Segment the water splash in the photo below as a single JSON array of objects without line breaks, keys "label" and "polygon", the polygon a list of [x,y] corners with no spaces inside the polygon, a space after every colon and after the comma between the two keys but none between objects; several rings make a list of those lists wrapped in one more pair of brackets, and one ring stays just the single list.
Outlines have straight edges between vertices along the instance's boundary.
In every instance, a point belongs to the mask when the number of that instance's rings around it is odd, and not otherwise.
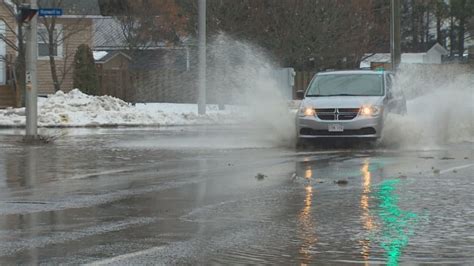
[{"label": "water splash", "polygon": [[281,67],[261,48],[243,41],[236,40],[224,34],[219,34],[210,42],[208,50],[210,61],[208,68],[208,86],[214,90],[211,94],[215,101],[219,102],[242,105],[247,109],[248,119],[245,123],[257,126],[250,132],[263,141],[273,143],[277,145],[287,145],[295,140],[295,126],[294,115],[288,111],[288,100],[283,95],[284,88],[275,75],[275,71]]},{"label": "water splash", "polygon": [[404,116],[396,115],[388,115],[385,126],[383,141],[384,145],[417,148],[434,148],[451,143],[474,142],[474,73],[470,72],[467,66],[459,65],[443,65],[439,66],[419,65],[403,65],[397,75],[396,85],[401,87],[407,99],[408,114]]},{"label": "water splash", "polygon": [[[407,99],[408,114],[404,116],[392,114],[388,115],[385,125],[382,142],[383,146],[419,149],[429,149],[452,143],[474,142],[474,73],[465,65],[430,65],[406,64],[401,66],[394,85],[401,87]],[[248,42],[236,40],[224,34],[219,34],[213,38],[208,47],[208,53],[210,58],[208,68],[208,81],[210,96],[215,102],[242,105],[246,107],[249,119],[242,124],[253,126],[250,133],[259,141],[272,146],[290,145],[295,141],[296,135],[294,114],[288,111],[288,100],[280,93],[284,90],[273,72],[280,67],[266,51],[259,47]]]}]

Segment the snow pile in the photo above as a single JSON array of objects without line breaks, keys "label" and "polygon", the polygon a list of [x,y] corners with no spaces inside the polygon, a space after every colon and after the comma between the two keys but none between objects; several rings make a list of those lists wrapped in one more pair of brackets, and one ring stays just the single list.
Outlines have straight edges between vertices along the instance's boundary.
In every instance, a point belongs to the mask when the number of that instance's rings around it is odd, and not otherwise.
[{"label": "snow pile", "polygon": [[[236,110],[222,111],[217,110],[212,106],[208,106],[209,112],[205,115],[197,115],[197,106],[194,104],[141,104],[133,106],[117,98],[109,96],[93,96],[85,94],[76,89],[68,93],[60,91],[38,102],[38,125],[41,127],[77,127],[100,126],[146,126],[169,125],[185,125],[231,123],[236,122],[239,117],[244,117],[236,115]],[[25,126],[25,108],[0,110],[0,126]]]},{"label": "snow pile", "polygon": [[136,111],[123,101],[119,99],[109,96],[93,96],[87,95],[76,89],[68,93],[60,91],[50,97],[45,101],[39,105],[38,122],[39,126],[55,126],[59,125],[76,126],[85,126],[104,125],[119,124],[123,125],[142,124],[152,124],[154,121],[150,115]]},{"label": "snow pile", "polygon": [[0,108],[0,126],[7,127],[14,126],[25,125],[25,108],[7,108],[9,109],[1,110]]}]

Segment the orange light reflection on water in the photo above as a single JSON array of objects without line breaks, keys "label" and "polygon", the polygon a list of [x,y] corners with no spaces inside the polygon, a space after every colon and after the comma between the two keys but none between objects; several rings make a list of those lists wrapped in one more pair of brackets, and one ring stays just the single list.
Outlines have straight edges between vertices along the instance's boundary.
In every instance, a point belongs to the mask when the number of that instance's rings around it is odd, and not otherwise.
[{"label": "orange light reflection on water", "polygon": [[[372,217],[370,214],[370,203],[369,203],[371,188],[371,174],[369,169],[370,161],[369,159],[366,159],[363,164],[361,168],[361,172],[363,181],[363,189],[361,194],[360,203],[360,207],[362,211],[361,218],[363,223],[364,229],[370,232],[376,228],[376,226]],[[365,239],[359,241],[360,245],[361,245],[362,249],[361,253],[367,265],[370,255],[370,240]]]},{"label": "orange light reflection on water", "polygon": [[317,241],[316,230],[312,215],[313,197],[313,188],[311,184],[311,180],[313,176],[312,168],[309,165],[305,171],[305,179],[307,179],[309,183],[305,187],[305,192],[304,205],[299,213],[298,218],[298,231],[300,236],[301,242],[299,253],[302,256],[300,261],[301,265],[313,264],[313,255],[311,254],[311,250]]}]

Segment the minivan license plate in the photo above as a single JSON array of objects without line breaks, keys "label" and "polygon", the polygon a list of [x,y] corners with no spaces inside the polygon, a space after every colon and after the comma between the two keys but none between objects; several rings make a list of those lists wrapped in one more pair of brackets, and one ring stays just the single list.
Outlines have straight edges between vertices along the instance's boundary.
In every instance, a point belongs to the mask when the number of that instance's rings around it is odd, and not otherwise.
[{"label": "minivan license plate", "polygon": [[344,127],[342,125],[336,124],[330,124],[332,125],[328,125],[328,131],[331,132],[342,132],[344,131]]}]

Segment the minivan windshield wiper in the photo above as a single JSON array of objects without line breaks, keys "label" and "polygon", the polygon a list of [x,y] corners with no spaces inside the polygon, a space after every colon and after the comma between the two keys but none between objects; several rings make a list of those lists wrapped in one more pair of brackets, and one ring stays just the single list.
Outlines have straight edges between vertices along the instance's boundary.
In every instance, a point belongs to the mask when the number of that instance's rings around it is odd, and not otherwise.
[{"label": "minivan windshield wiper", "polygon": [[340,96],[368,96],[366,95],[352,94],[342,93],[340,94],[332,94],[328,95],[322,94],[311,94],[305,96],[307,97],[323,97]]},{"label": "minivan windshield wiper", "polygon": [[340,93],[341,94],[336,94],[324,95],[320,95],[323,96],[362,96],[364,95],[356,94]]}]

